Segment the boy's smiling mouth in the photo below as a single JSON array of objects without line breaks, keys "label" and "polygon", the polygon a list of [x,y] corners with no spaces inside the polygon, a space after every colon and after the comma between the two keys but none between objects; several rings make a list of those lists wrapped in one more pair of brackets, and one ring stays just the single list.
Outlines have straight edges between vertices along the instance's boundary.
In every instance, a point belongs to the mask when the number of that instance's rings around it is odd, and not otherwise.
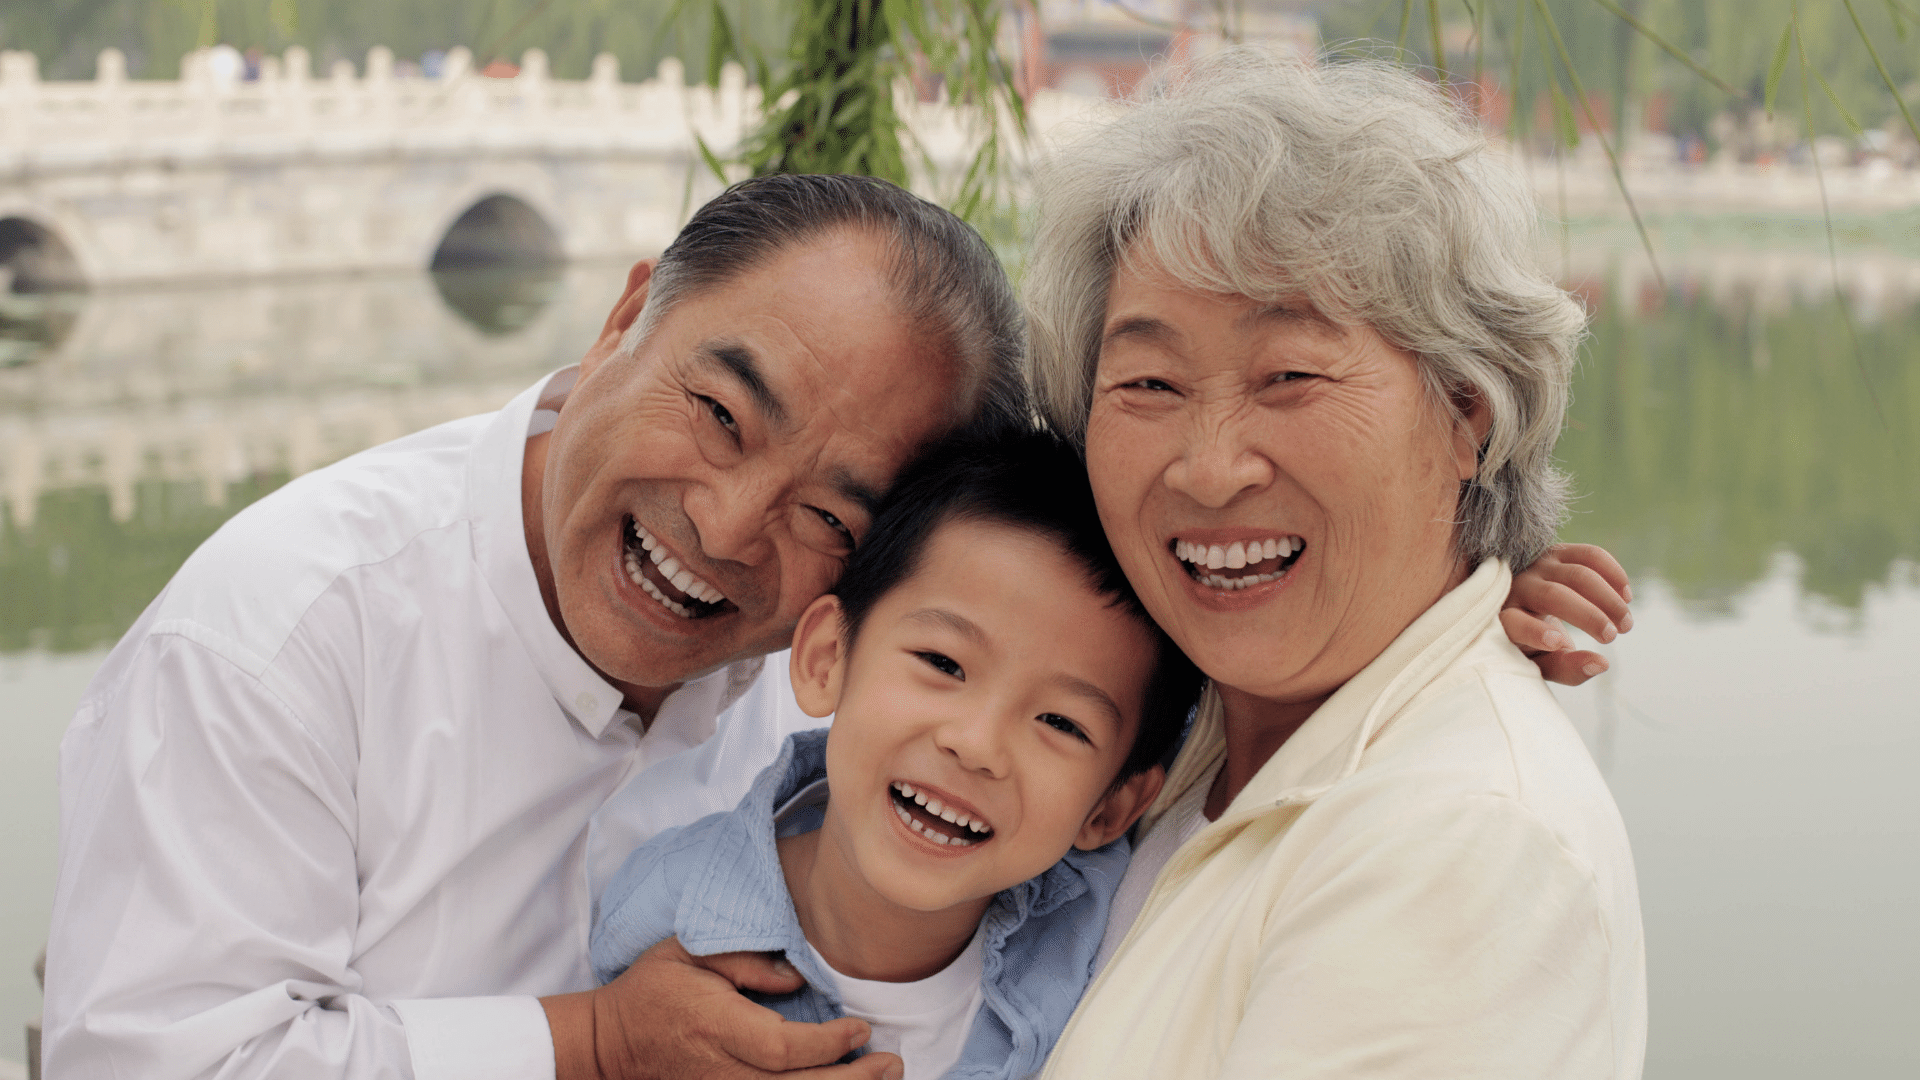
[{"label": "boy's smiling mouth", "polygon": [[890,784],[889,790],[894,811],[911,831],[935,844],[957,847],[971,847],[992,838],[994,830],[988,823],[969,813],[943,804],[940,799],[897,779]]}]

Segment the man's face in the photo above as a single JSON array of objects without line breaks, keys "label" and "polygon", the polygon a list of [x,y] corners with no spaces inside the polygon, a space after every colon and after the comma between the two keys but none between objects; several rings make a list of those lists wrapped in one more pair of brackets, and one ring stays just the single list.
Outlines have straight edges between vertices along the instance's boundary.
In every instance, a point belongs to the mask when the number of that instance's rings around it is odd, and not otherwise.
[{"label": "man's face", "polygon": [[843,230],[804,242],[731,281],[679,301],[635,353],[587,360],[549,440],[539,500],[546,559],[534,555],[569,639],[590,663],[617,682],[657,688],[685,681],[733,660],[785,648],[800,611],[829,587],[868,526],[874,503],[912,450],[950,425],[956,381],[948,364],[933,360],[901,315],[884,276],[884,246],[871,235]]}]

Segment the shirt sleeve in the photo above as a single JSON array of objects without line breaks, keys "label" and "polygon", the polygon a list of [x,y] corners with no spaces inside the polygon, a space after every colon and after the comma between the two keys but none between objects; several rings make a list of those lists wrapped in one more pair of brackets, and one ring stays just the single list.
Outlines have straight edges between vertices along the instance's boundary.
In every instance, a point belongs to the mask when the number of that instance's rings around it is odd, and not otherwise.
[{"label": "shirt sleeve", "polygon": [[49,942],[44,1025],[47,1076],[136,1076],[161,1080],[209,1075],[283,1080],[423,1080],[552,1075],[551,1041],[540,1008],[532,998],[387,1003],[366,997],[353,963],[359,899],[353,772],[276,694],[229,659],[214,636],[186,628],[127,643],[132,655],[109,658],[110,672],[83,702],[61,748],[61,863]]},{"label": "shirt sleeve", "polygon": [[1616,1076],[1610,1008],[1609,944],[1592,872],[1530,810],[1510,798],[1478,794],[1429,802],[1315,848],[1269,916],[1242,1014],[1219,1075],[1225,1078],[1287,1077],[1291,1080],[1429,1078],[1437,1076],[1528,1079]]}]

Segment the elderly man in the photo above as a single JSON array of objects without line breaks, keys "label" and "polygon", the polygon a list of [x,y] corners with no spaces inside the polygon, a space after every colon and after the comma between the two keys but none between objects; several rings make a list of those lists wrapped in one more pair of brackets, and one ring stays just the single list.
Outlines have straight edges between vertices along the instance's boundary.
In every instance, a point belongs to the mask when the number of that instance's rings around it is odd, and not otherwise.
[{"label": "elderly man", "polygon": [[[770,1069],[830,1062],[865,1040],[865,1024],[784,1025],[732,993],[732,983],[677,963],[614,985],[637,1003],[608,1011],[608,993],[537,999],[592,986],[585,946],[597,883],[638,836],[733,805],[800,715],[784,711],[784,663],[759,681],[763,654],[785,647],[798,612],[830,585],[895,471],[919,444],[973,418],[1019,407],[1020,314],[1002,271],[982,240],[949,214],[883,182],[847,177],[776,177],[739,186],[702,208],[660,260],[642,262],[583,362],[532,387],[499,412],[445,425],[360,454],[294,482],[237,516],[189,560],[106,661],[83,699],[61,750],[62,854],[47,972],[46,1071],[58,1077],[536,1077],[596,1072],[594,1038],[646,1053],[646,1031],[608,1032],[623,1017],[707,1016],[703,1063],[656,1056],[656,1071],[699,1071],[728,1051]],[[798,983],[771,966],[734,969],[735,980],[782,990]],[[893,1059],[872,1058],[838,1072],[876,1077]],[[619,830],[595,818],[617,794]]]}]

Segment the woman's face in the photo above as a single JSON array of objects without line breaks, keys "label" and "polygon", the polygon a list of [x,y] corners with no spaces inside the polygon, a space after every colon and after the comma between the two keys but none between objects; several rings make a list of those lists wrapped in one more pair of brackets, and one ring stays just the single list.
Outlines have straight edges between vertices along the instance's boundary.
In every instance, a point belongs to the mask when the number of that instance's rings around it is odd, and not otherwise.
[{"label": "woman's face", "polygon": [[1451,552],[1459,485],[1473,474],[1485,410],[1469,406],[1469,425],[1458,430],[1424,392],[1414,359],[1365,327],[1336,327],[1308,309],[1196,292],[1138,264],[1115,272],[1108,305],[1088,432],[1088,465],[1103,524],[1127,575],[1151,614],[1206,673],[1222,685],[1275,702],[1307,701],[1328,694],[1357,672],[1467,573]]}]

